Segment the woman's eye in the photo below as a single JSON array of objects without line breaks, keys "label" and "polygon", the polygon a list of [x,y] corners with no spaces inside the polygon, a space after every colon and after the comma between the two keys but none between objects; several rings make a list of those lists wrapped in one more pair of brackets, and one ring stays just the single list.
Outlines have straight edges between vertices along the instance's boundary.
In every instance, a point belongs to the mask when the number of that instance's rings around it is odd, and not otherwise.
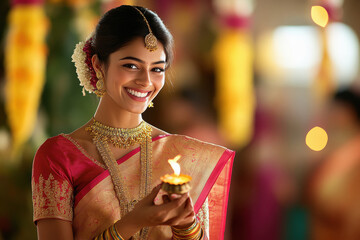
[{"label": "woman's eye", "polygon": [[124,64],[123,66],[130,69],[137,69],[137,66],[133,64]]},{"label": "woman's eye", "polygon": [[162,68],[153,68],[153,70],[151,71],[159,73],[164,72],[164,69]]}]

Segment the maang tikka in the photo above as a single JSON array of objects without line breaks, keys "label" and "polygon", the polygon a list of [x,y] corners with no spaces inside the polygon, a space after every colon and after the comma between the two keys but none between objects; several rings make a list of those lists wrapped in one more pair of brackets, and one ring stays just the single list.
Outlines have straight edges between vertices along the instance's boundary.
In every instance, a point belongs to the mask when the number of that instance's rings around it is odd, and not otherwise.
[{"label": "maang tikka", "polygon": [[149,32],[145,37],[145,47],[151,52],[157,50],[157,39],[154,34],[153,34],[149,24],[144,14],[138,8],[134,7],[142,16],[148,28]]}]

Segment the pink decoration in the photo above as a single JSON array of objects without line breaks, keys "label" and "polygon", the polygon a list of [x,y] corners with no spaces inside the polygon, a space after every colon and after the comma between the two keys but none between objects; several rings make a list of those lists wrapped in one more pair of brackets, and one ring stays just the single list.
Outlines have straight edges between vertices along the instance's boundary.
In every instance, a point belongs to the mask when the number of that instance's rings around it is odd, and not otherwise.
[{"label": "pink decoration", "polygon": [[223,16],[223,21],[226,26],[233,28],[241,29],[245,28],[249,28],[251,24],[251,18],[249,17],[234,15]]},{"label": "pink decoration", "polygon": [[40,5],[44,4],[44,0],[12,0],[11,3],[12,6],[21,5]]},{"label": "pink decoration", "polygon": [[341,18],[340,9],[333,5],[328,2],[323,2],[319,5],[325,8],[328,13],[329,16],[329,20],[332,21],[339,21]]}]

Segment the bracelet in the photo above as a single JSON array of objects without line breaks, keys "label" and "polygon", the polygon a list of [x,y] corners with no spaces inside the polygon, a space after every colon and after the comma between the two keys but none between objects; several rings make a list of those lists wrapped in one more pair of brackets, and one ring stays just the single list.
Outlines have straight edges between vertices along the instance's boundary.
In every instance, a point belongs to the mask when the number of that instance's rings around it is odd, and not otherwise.
[{"label": "bracelet", "polygon": [[121,236],[118,232],[115,226],[115,224],[112,225],[112,226],[105,230],[105,231],[95,238],[93,239],[96,240],[125,240],[125,239],[121,237]]},{"label": "bracelet", "polygon": [[186,229],[182,229],[174,227],[172,227],[172,230],[176,232],[188,232],[192,230],[197,226],[197,222],[196,217],[195,219],[191,226],[190,226]]},{"label": "bracelet", "polygon": [[174,227],[170,227],[172,228],[173,238],[171,239],[176,240],[199,240],[204,238],[203,230],[197,220],[196,218],[194,222],[192,225],[185,229],[181,229]]}]

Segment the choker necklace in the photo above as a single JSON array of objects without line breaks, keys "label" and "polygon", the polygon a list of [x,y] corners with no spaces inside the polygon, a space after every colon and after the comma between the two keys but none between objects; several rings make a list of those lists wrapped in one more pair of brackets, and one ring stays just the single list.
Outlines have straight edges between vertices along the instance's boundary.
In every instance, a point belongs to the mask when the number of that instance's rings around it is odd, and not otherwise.
[{"label": "choker necklace", "polygon": [[112,143],[115,147],[122,148],[126,149],[136,144],[140,144],[145,141],[147,137],[151,137],[151,126],[144,121],[141,122],[137,127],[133,128],[116,128],[107,126],[101,123],[93,118],[93,123],[88,127],[84,130],[88,131],[93,138],[98,138],[99,137],[104,141]]},{"label": "choker necklace", "polygon": [[[151,192],[152,172],[152,139],[151,137],[152,129],[150,125],[143,121],[136,128],[115,128],[104,125],[93,118],[93,123],[85,129],[92,137],[94,143],[100,154],[111,177],[116,195],[119,201],[120,209],[120,219],[134,208],[135,204]],[[136,200],[130,198],[126,183],[122,177],[120,167],[115,158],[109,146],[109,142],[113,144],[115,147],[122,148],[128,148],[136,144],[140,144],[140,179],[139,194]],[[131,239],[148,239],[149,227],[145,227],[135,234]]]}]

